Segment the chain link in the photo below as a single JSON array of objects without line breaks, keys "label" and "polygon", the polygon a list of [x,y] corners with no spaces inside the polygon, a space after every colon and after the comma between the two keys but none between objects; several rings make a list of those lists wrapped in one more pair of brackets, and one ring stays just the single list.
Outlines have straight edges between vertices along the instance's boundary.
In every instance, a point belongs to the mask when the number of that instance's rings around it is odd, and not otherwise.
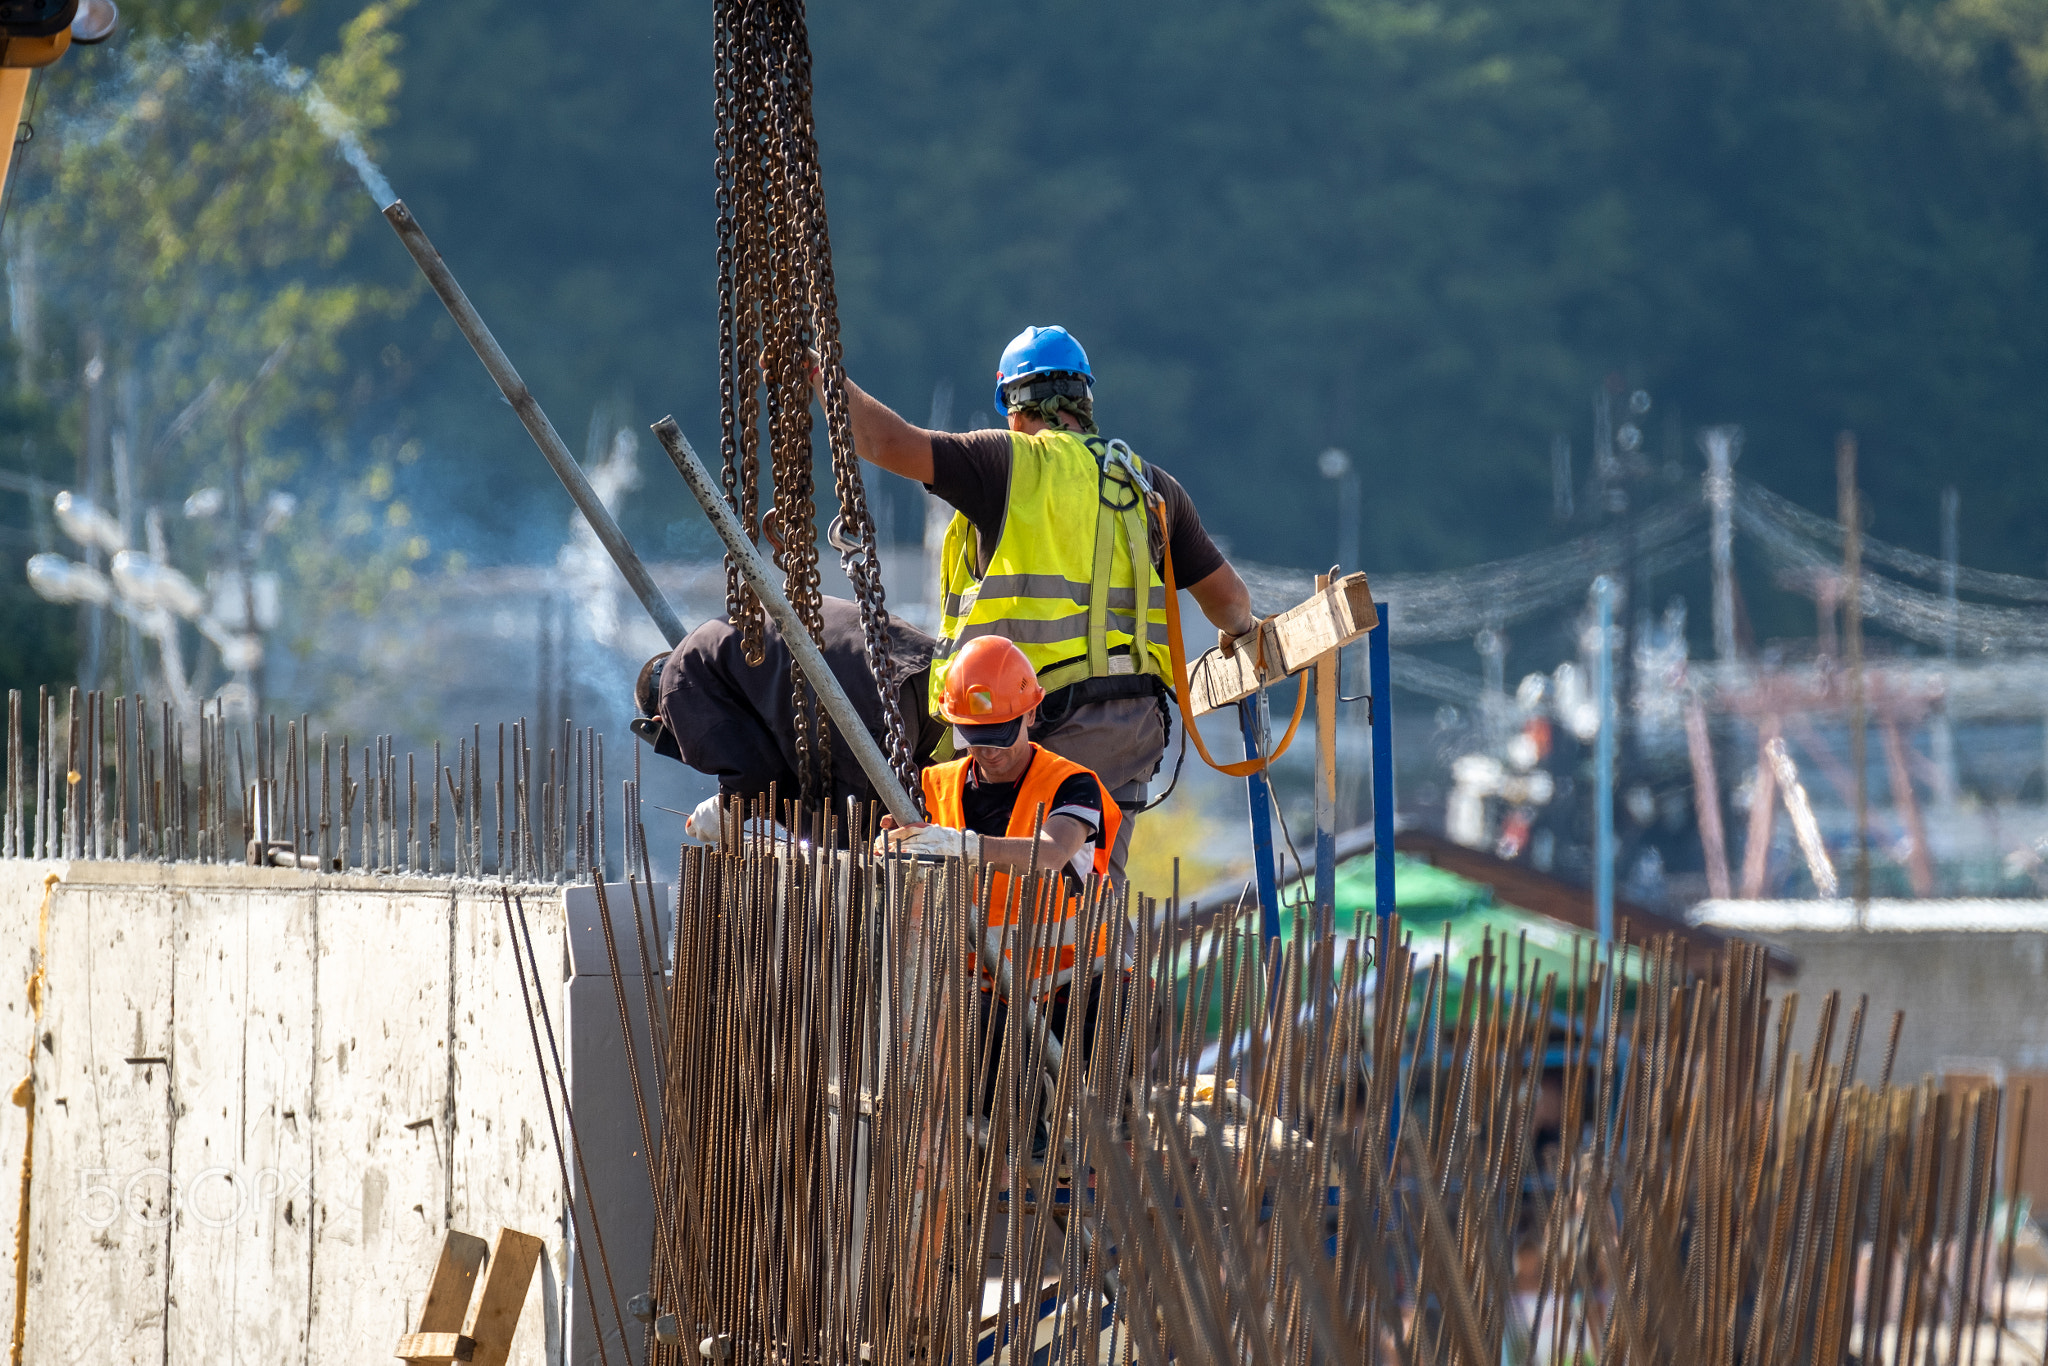
[{"label": "chain link", "polygon": [[[814,640],[823,638],[822,593],[817,543],[809,354],[819,355],[834,489],[849,549],[841,562],[860,608],[866,661],[878,683],[890,763],[908,792],[919,790],[898,691],[881,683],[894,675],[880,560],[847,408],[828,231],[812,110],[810,55],[802,0],[717,0],[714,25],[723,480],[728,500],[750,536],[759,543],[760,432],[765,420],[778,549],[775,556],[791,606]],[[831,793],[829,729],[814,694],[793,670],[797,765],[803,805],[818,809]],[[727,608],[751,664],[764,658],[761,606],[728,559]]]}]

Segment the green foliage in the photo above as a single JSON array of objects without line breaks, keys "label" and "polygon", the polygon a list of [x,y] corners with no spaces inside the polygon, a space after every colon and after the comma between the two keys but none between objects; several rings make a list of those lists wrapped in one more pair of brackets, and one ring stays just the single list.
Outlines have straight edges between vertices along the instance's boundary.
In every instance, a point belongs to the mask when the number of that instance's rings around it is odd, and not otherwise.
[{"label": "green foliage", "polygon": [[[942,0],[812,6],[817,102],[843,325],[855,377],[917,420],[939,379],[954,383],[958,423],[982,409],[997,350],[1025,322],[1068,322],[1097,359],[1100,420],[1187,480],[1209,520],[1246,557],[1305,562],[1327,557],[1335,516],[1312,462],[1325,444],[1350,448],[1366,471],[1369,566],[1407,569],[1466,562],[1547,541],[1551,438],[1568,433],[1585,476],[1592,393],[1610,378],[1655,394],[1646,449],[1674,488],[1700,468],[1690,432],[1710,421],[1748,426],[1743,469],[1816,507],[1831,506],[1833,433],[1856,428],[1880,535],[1931,547],[1939,486],[1962,485],[1965,553],[1975,562],[2039,573],[2048,550],[2048,464],[2035,456],[2048,421],[2046,277],[2048,5],[2032,0],[1200,0],[1172,7],[1065,0],[1009,9]],[[562,418],[627,385],[650,417],[673,409],[701,446],[716,422],[708,23],[622,0],[592,0],[571,28],[510,0],[450,0],[407,15],[409,77],[390,137],[391,171],[543,399]],[[403,407],[437,471],[490,467],[494,493],[477,514],[508,531],[560,502],[425,301],[392,335],[416,370]],[[653,546],[686,507],[662,488],[628,512],[628,529]],[[317,43],[325,11],[313,4],[292,32]]]},{"label": "green foliage", "polygon": [[[74,448],[97,444],[76,462],[80,489],[111,503],[105,428],[95,437],[80,418],[80,373],[97,353],[117,394],[114,434],[135,456],[130,545],[145,505],[163,509],[172,562],[196,581],[235,564],[237,528],[261,524],[265,493],[297,483],[310,493],[295,517],[301,531],[271,539],[258,567],[291,571],[285,590],[299,621],[331,595],[349,603],[375,597],[420,558],[417,529],[398,534],[386,516],[351,535],[350,507],[389,502],[344,479],[359,463],[332,442],[361,386],[345,340],[364,320],[403,305],[409,289],[369,285],[337,269],[359,227],[376,221],[359,184],[305,108],[307,74],[247,53],[219,35],[199,43],[149,35],[233,19],[233,6],[184,5],[153,13],[117,47],[84,53],[44,103],[35,157],[22,167],[9,229],[17,309],[36,312],[27,334],[40,340],[26,367],[43,403],[68,416],[59,433]],[[364,7],[311,76],[330,103],[365,131],[385,124],[399,81],[393,20],[408,0]],[[197,521],[177,516],[188,495],[207,487],[226,490],[223,512]],[[250,510],[237,505],[237,476]]]}]

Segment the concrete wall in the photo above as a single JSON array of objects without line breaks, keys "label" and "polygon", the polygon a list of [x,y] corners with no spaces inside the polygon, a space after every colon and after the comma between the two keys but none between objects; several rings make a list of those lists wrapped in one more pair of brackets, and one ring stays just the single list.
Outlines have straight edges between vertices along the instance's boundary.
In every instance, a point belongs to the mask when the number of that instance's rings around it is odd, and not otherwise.
[{"label": "concrete wall", "polygon": [[[1902,1079],[1954,1069],[1961,1059],[1995,1059],[2009,1073],[2048,1073],[2048,933],[1842,933],[1806,932],[1770,936],[1800,959],[1800,971],[1790,986],[1802,994],[1802,1019],[1829,989],[1841,990],[1847,1012],[1860,994],[1869,994],[1871,1014],[1865,1056],[1877,1061],[1894,1009],[1907,1012],[1894,1074]],[[2048,1105],[2048,1094],[2037,1096],[2037,1104]]]},{"label": "concrete wall", "polygon": [[[532,1366],[559,1360],[564,1196],[497,886],[424,879],[355,877],[217,866],[0,861],[0,1084],[32,1069],[36,1101],[25,1282],[29,1362],[195,1363],[228,1360],[329,1363],[389,1360],[397,1337],[412,1327],[443,1232],[451,1227],[489,1237],[506,1225],[543,1237],[548,1250],[519,1327],[514,1360]],[[552,1001],[559,1003],[566,960],[561,889],[533,888],[523,896]],[[0,1106],[0,1255],[12,1271],[25,1111]],[[42,1018],[36,1026],[26,990],[40,933],[47,946]]]},{"label": "concrete wall", "polygon": [[1798,1045],[1809,1042],[1820,1000],[1830,989],[1842,992],[1845,1022],[1859,995],[1870,997],[1860,1073],[1874,1079],[1894,1010],[1907,1012],[1893,1077],[1993,1073],[2013,1091],[2030,1086],[2033,1096],[2023,1188],[2035,1201],[2037,1217],[2048,1208],[2048,1142],[2041,1142],[2040,1116],[2048,1112],[2048,902],[2010,900],[1902,901],[1874,898],[1860,918],[1849,902],[1707,901],[1689,917],[1698,923],[1778,944],[1799,959],[1798,976],[1783,987],[1801,994]]}]

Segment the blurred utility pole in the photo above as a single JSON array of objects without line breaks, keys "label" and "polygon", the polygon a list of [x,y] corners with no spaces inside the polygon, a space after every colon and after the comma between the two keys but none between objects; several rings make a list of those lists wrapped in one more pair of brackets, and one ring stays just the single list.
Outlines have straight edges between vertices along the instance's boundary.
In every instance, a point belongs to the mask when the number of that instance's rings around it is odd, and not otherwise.
[{"label": "blurred utility pole", "polygon": [[[1339,575],[1361,569],[1361,477],[1349,453],[1337,447],[1328,447],[1318,456],[1317,467],[1322,477],[1337,484],[1338,525],[1336,560]],[[1357,823],[1360,790],[1366,765],[1353,763],[1351,773],[1338,785],[1337,829],[1348,830]],[[1354,645],[1340,651],[1339,678],[1363,679],[1364,671],[1358,667],[1362,646]],[[1345,704],[1352,717],[1348,729],[1362,737],[1370,718],[1357,710],[1371,705],[1370,701]],[[1350,690],[1355,693],[1366,691],[1353,682]]]},{"label": "blurred utility pole", "polygon": [[[1946,611],[1943,635],[1944,659],[1948,674],[1947,682],[1952,682],[1956,663],[1958,619],[1957,576],[1959,557],[1959,494],[1953,485],[1943,488],[1940,507],[1940,541],[1943,570],[1942,582]],[[1953,727],[1947,711],[1946,685],[1931,722],[1931,746],[1938,783],[1937,802],[1945,807],[1953,804],[1958,789]]]},{"label": "blurred utility pole", "polygon": [[1737,656],[1734,617],[1734,597],[1732,555],[1732,506],[1734,494],[1732,465],[1739,454],[1743,433],[1739,426],[1723,425],[1706,429],[1699,437],[1709,462],[1705,490],[1711,516],[1710,555],[1712,570],[1712,624],[1717,658],[1722,665],[1732,664]]},{"label": "blurred utility pole", "polygon": [[[89,358],[83,372],[85,390],[83,424],[77,462],[77,487],[83,490],[87,500],[97,509],[104,504],[102,448],[106,445],[108,418],[105,388],[106,367],[102,339],[97,329],[89,329],[84,339]],[[96,601],[82,607],[84,647],[80,661],[79,684],[88,691],[99,688],[103,662],[105,611]],[[98,544],[86,545],[84,563],[94,572],[104,572],[106,564]]]},{"label": "blurred utility pole", "polygon": [[1856,822],[1856,869],[1853,883],[1858,929],[1865,927],[1870,891],[1865,679],[1864,675],[1860,591],[1861,555],[1861,515],[1856,476],[1857,448],[1854,433],[1844,430],[1837,438],[1838,517],[1844,529],[1843,618],[1846,661],[1849,675],[1850,751]]}]

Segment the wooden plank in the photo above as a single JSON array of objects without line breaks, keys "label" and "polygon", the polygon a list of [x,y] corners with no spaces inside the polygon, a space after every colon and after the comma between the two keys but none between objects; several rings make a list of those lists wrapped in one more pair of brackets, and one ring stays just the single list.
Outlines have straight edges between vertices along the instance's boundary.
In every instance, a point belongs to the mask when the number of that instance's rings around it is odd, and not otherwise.
[{"label": "wooden plank", "polygon": [[171,1089],[177,1119],[171,1149],[178,1196],[171,1226],[167,1337],[170,1361],[228,1358],[282,1362],[304,1358],[310,1276],[313,892],[191,886],[157,893],[172,913],[175,938]]},{"label": "wooden plank", "polygon": [[513,1229],[501,1229],[494,1243],[484,1286],[477,1300],[468,1335],[475,1339],[476,1348],[471,1360],[474,1366],[505,1366],[513,1347],[515,1335],[543,1248],[542,1239]]},{"label": "wooden plank", "polygon": [[[393,1354],[399,1359],[427,1366],[443,1366],[447,1363],[473,1361],[477,1345],[473,1338],[456,1332],[422,1332],[402,1335]],[[475,1240],[481,1247],[482,1239]]]},{"label": "wooden plank", "polygon": [[[69,888],[59,885],[51,900],[46,1005],[34,1069],[36,1096],[34,1159],[37,1172],[31,1216],[27,1338],[37,1362],[121,1361],[142,1366],[165,1361],[165,1309],[173,1199],[171,1098],[173,918],[165,898],[157,888]],[[18,1171],[19,1151],[4,1159],[10,1178]]]},{"label": "wooden plank", "polygon": [[[567,1259],[562,1232],[564,1204],[559,1161],[549,1123],[502,901],[494,889],[464,889],[455,900],[454,1056],[458,1082],[453,1147],[454,1226],[476,1230],[510,1227],[535,1230],[545,1236],[553,1271],[543,1285],[563,1286]],[[536,956],[549,980],[543,983],[559,1046],[568,1057],[562,975],[566,957],[563,908],[559,894],[522,897]],[[515,1360],[530,1366],[553,1362],[546,1345],[562,1333],[561,1306],[533,1295],[516,1334]],[[637,956],[637,948],[621,943],[621,953]]]},{"label": "wooden plank", "polygon": [[485,1240],[474,1235],[451,1230],[446,1234],[418,1321],[418,1335],[458,1334],[467,1317],[477,1277],[487,1259],[489,1247]]},{"label": "wooden plank", "polygon": [[[1314,664],[1320,656],[1358,640],[1379,623],[1367,576],[1356,572],[1339,579],[1327,589],[1268,620],[1263,657],[1265,682],[1269,685]],[[1227,659],[1212,648],[1190,664],[1190,709],[1197,716],[1231,705],[1257,690],[1260,674],[1244,650]]]},{"label": "wooden plank", "polygon": [[447,1110],[452,1074],[448,1052],[451,891],[336,889],[319,892],[313,1085],[315,1113],[312,1308],[308,1359],[318,1363],[382,1358],[410,1325],[419,1268],[432,1262],[449,1222]]}]

